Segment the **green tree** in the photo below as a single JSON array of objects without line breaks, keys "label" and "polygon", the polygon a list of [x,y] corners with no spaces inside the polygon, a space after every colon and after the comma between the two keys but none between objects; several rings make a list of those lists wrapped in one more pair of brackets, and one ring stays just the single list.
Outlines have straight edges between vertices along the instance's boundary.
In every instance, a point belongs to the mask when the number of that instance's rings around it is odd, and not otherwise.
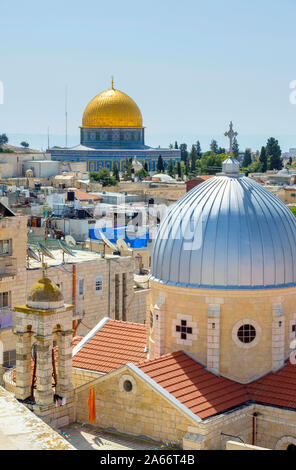
[{"label": "green tree", "polygon": [[144,168],[142,168],[136,172],[135,175],[136,176],[141,179],[143,179],[147,177],[148,176],[149,176],[148,170],[147,172]]},{"label": "green tree", "polygon": [[198,142],[197,140],[196,145],[197,158],[200,159],[202,156],[201,146],[199,140]]},{"label": "green tree", "polygon": [[200,164],[200,174],[216,174],[217,172],[221,172],[222,168],[222,163],[226,156],[225,154],[218,155],[211,151],[210,151],[203,153],[202,157],[199,162]]},{"label": "green tree", "polygon": [[167,172],[169,176],[173,177],[174,173],[174,168],[172,159],[171,158],[168,164],[168,168]]},{"label": "green tree", "polygon": [[196,163],[198,158],[198,156],[196,148],[193,144],[191,150],[189,157],[190,163],[190,170],[193,176],[197,175],[196,174],[197,167]]},{"label": "green tree", "polygon": [[186,164],[188,156],[187,145],[186,143],[181,143],[179,149],[180,147],[181,155],[181,160],[185,162]]},{"label": "green tree", "polygon": [[266,148],[263,146],[262,146],[260,154],[259,159],[261,166],[261,170],[262,172],[266,172],[267,170],[267,161]]},{"label": "green tree", "polygon": [[225,154],[226,153],[226,149],[221,147],[219,147],[218,152],[218,154]]},{"label": "green tree", "polygon": [[290,155],[288,162],[289,166],[293,165],[292,164],[292,160],[293,161],[291,156]]},{"label": "green tree", "polygon": [[179,178],[182,178],[182,172],[181,163],[179,160],[177,163],[177,174]]},{"label": "green tree", "polygon": [[0,151],[3,151],[3,145],[8,143],[8,139],[7,135],[3,133],[4,134],[0,135]]},{"label": "green tree", "polygon": [[144,169],[147,173],[147,176],[149,174],[149,170],[147,161],[145,161],[144,165]]},{"label": "green tree", "polygon": [[184,174],[187,176],[189,176],[190,171],[189,168],[189,164],[188,160],[185,162],[183,162],[184,166]]},{"label": "green tree", "polygon": [[236,137],[234,137],[232,147],[232,151],[233,155],[237,160],[239,156],[239,147],[238,142]]},{"label": "green tree", "polygon": [[24,148],[28,148],[29,147],[29,143],[25,141],[23,141],[19,144]]},{"label": "green tree", "polygon": [[210,146],[210,151],[216,154],[220,153],[219,152],[218,144],[216,140],[214,139],[212,139]]},{"label": "green tree", "polygon": [[177,149],[178,149],[178,145],[177,141],[175,141],[174,148]]},{"label": "green tree", "polygon": [[132,160],[132,158],[126,158],[124,165],[123,179],[126,181],[130,179],[131,179]]},{"label": "green tree", "polygon": [[115,180],[120,181],[119,172],[117,162],[115,162],[114,161],[112,170],[113,176],[117,179]]},{"label": "green tree", "polygon": [[159,155],[157,165],[157,171],[161,173],[162,172],[164,172],[164,165],[163,160],[161,155]]},{"label": "green tree", "polygon": [[273,170],[274,169],[280,170],[281,169],[283,165],[281,155],[281,149],[278,143],[278,142],[279,141],[272,137],[270,137],[267,142],[266,148],[266,152],[267,156],[269,159],[269,169]]},{"label": "green tree", "polygon": [[249,166],[252,162],[251,148],[246,148],[245,151],[243,160],[242,165],[245,168]]},{"label": "green tree", "polygon": [[107,168],[103,168],[99,171],[94,171],[89,173],[90,179],[92,181],[99,182],[103,187],[108,186],[113,186],[117,185],[117,181],[115,177],[116,176],[111,176],[110,172]]},{"label": "green tree", "polygon": [[262,165],[259,159],[249,164],[247,168],[247,174],[250,173],[256,173],[261,172]]}]

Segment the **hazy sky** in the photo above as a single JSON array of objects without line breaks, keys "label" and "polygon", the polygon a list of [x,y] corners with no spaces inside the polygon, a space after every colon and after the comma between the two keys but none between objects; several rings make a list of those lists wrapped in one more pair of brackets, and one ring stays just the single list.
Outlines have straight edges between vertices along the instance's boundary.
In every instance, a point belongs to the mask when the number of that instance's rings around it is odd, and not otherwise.
[{"label": "hazy sky", "polygon": [[285,149],[296,144],[296,106],[289,103],[289,83],[296,78],[295,52],[296,26],[296,0],[191,0],[152,0],[145,2],[129,0],[40,1],[26,0],[12,2],[2,2],[0,20],[0,79],[4,86],[4,104],[0,105],[0,132],[25,135],[46,134],[49,125],[51,134],[64,134],[64,85],[68,84],[68,124],[69,134],[78,138],[78,128],[84,108],[90,99],[101,91],[110,87],[110,76],[114,74],[116,87],[130,95],[137,103],[142,111],[148,145],[166,145],[175,139],[186,141],[199,138],[204,142],[211,136],[220,136],[219,145],[227,146],[223,133],[231,118],[240,135],[241,144],[257,145],[261,136],[276,135]]}]

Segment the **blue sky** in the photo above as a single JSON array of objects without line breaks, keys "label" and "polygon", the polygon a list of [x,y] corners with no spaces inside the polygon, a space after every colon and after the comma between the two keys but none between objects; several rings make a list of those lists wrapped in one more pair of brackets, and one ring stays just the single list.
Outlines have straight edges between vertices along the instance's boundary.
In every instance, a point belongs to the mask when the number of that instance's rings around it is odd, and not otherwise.
[{"label": "blue sky", "polygon": [[190,143],[199,138],[205,148],[213,135],[217,137],[221,146],[227,145],[223,134],[231,118],[238,132],[241,147],[248,145],[254,149],[264,143],[266,137],[273,135],[278,138],[283,149],[296,145],[296,106],[289,102],[289,83],[296,78],[296,67],[294,57],[296,4],[295,0],[251,0],[247,1],[219,0],[150,1],[145,3],[133,0],[103,2],[99,0],[42,2],[30,0],[1,4],[0,29],[0,78],[4,86],[4,104],[0,105],[0,132],[8,132],[12,143],[18,144],[19,134],[37,146],[46,145],[46,134],[48,125],[52,135],[50,144],[61,143],[64,130],[64,99],[65,83],[68,87],[68,125],[71,145],[77,142],[83,109],[92,97],[110,86],[110,76],[114,74],[116,87],[130,95],[137,103],[142,111],[148,144],[165,146],[176,139]]}]

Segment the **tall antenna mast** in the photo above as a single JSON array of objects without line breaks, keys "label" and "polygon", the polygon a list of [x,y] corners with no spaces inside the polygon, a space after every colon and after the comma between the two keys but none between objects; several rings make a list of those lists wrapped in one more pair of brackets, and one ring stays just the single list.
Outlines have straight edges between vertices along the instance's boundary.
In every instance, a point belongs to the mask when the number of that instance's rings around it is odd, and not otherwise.
[{"label": "tall antenna mast", "polygon": [[68,132],[67,128],[68,124],[67,120],[68,116],[67,107],[67,84],[65,87],[65,147],[67,148],[68,137],[67,132]]}]

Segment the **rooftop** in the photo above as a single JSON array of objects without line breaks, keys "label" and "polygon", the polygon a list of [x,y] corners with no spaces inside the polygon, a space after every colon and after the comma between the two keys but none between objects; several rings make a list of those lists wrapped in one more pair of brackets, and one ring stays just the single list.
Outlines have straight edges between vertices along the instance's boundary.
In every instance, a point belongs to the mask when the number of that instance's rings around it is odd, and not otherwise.
[{"label": "rooftop", "polygon": [[248,396],[244,386],[240,384],[214,374],[206,370],[203,366],[192,359],[180,350],[176,352],[170,353],[153,360],[145,361],[137,367],[163,388],[177,399],[180,403],[184,405],[192,412],[200,418],[203,419],[238,405],[248,400]]},{"label": "rooftop", "polygon": [[23,405],[17,401],[11,393],[0,387],[0,450],[71,450],[75,448],[67,442],[67,441]]},{"label": "rooftop", "polygon": [[143,361],[148,357],[144,350],[146,342],[146,326],[142,324],[108,319],[104,318],[94,329],[90,331],[86,337],[73,349],[73,356],[72,363],[74,367],[100,372],[107,373],[124,365],[130,362],[137,364]]},{"label": "rooftop", "polygon": [[276,372],[271,372],[260,379],[244,385],[214,374],[207,370],[201,365],[181,351],[177,351],[152,360],[145,361],[136,366],[141,370],[192,412],[201,419],[205,419],[249,402],[253,402],[281,407],[296,409],[295,389],[296,385],[296,367],[288,361],[284,367]]},{"label": "rooftop", "polygon": [[82,190],[78,189],[73,189],[69,188],[68,191],[72,191],[71,190],[75,193],[75,197],[76,199],[81,201],[88,200],[100,200],[101,198],[101,196],[99,195],[88,193]]},{"label": "rooftop", "polygon": [[[67,254],[64,254],[65,264],[70,264],[84,262],[99,260],[102,260],[101,256],[97,253],[92,251],[86,250],[76,250],[71,247],[71,251],[76,255],[73,257]],[[50,258],[46,258],[46,263],[48,267],[52,267],[57,266],[63,264],[63,251],[60,249],[50,249],[51,252],[55,259]],[[30,265],[29,269],[41,269],[42,265],[41,261],[38,261],[30,258]],[[106,254],[105,257],[106,259],[115,258],[120,258],[116,255]],[[34,246],[30,246],[34,250]]]}]

